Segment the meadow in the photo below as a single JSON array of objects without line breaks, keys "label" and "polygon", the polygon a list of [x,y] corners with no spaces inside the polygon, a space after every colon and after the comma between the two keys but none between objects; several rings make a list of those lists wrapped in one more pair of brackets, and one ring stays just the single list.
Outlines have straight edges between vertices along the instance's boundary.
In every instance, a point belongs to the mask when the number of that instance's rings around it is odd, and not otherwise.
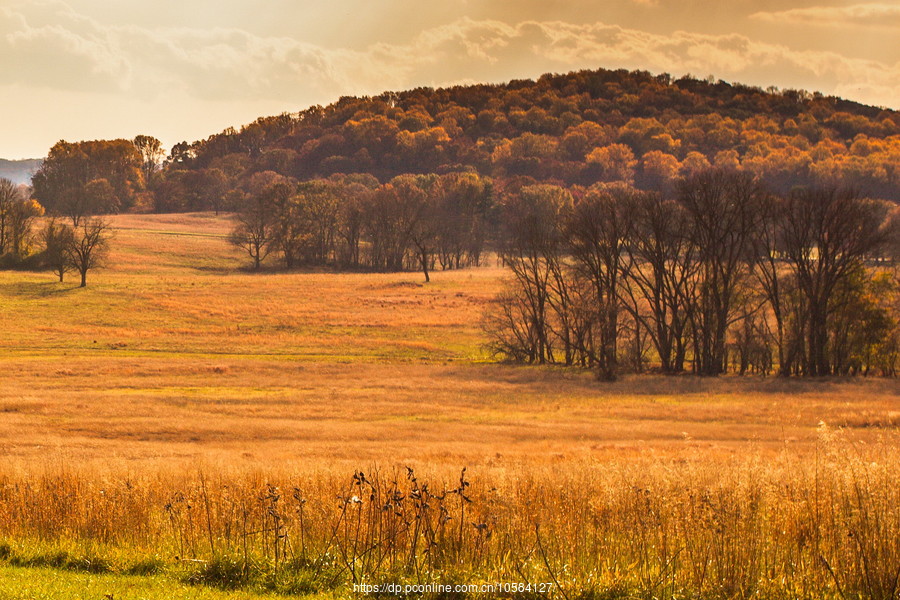
[{"label": "meadow", "polygon": [[486,306],[504,284],[505,272],[499,265],[435,273],[427,286],[419,273],[248,272],[246,257],[227,245],[228,217],[201,213],[184,215],[123,215],[112,218],[115,233],[106,267],[89,274],[87,289],[47,273],[0,272],[0,598],[245,598],[289,596],[354,597],[353,584],[508,584],[491,592],[427,592],[423,597],[696,598],[900,598],[900,388],[894,380],[628,376],[615,383],[598,383],[589,372],[496,364],[486,352],[480,322]]}]

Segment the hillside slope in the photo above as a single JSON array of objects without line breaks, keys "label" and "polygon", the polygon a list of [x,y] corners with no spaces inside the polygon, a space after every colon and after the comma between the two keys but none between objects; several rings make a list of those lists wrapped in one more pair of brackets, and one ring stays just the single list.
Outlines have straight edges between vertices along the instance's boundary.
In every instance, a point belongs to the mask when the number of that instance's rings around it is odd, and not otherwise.
[{"label": "hillside slope", "polygon": [[326,107],[316,106],[298,113],[262,118],[238,130],[230,129],[197,142],[177,144],[171,152],[163,178],[170,183],[164,208],[201,209],[191,188],[213,180],[226,189],[237,189],[255,172],[270,171],[303,180],[341,173],[368,173],[383,182],[402,173],[440,173],[467,170],[496,178],[526,177],[568,185],[589,185],[598,181],[626,181],[642,188],[664,190],[673,179],[713,164],[744,168],[760,175],[775,190],[784,191],[796,185],[840,183],[849,180],[872,195],[897,200],[900,157],[900,113],[799,90],[768,90],[737,84],[641,72],[595,70],[492,85],[459,86],[442,89],[423,88],[371,97],[345,97]]}]

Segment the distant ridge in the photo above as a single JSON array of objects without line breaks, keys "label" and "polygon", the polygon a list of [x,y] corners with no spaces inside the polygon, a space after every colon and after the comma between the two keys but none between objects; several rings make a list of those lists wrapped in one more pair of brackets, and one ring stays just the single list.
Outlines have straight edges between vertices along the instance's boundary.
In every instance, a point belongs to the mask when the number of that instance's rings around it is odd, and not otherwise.
[{"label": "distant ridge", "polygon": [[25,184],[30,185],[33,173],[38,169],[43,161],[42,159],[28,159],[14,160],[0,159],[0,178],[6,178],[17,184]]}]

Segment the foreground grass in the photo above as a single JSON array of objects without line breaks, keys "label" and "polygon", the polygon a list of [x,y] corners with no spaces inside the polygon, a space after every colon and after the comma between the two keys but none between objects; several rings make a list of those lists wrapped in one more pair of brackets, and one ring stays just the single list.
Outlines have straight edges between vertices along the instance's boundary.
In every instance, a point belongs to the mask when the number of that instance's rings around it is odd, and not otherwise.
[{"label": "foreground grass", "polygon": [[[850,444],[840,432],[821,427],[813,461],[789,451],[770,457],[748,455],[725,462],[710,462],[701,453],[619,461],[560,463],[554,466],[465,470],[453,476],[449,469],[429,474],[407,468],[357,471],[350,476],[327,468],[305,474],[278,469],[223,473],[166,472],[144,477],[107,479],[94,471],[69,471],[0,479],[3,535],[14,541],[0,547],[5,563],[24,567],[51,566],[63,570],[146,574],[218,589],[350,597],[353,584],[552,583],[552,598],[649,598],[896,599],[900,593],[900,451],[895,444]],[[452,597],[509,597],[468,593]]]}]

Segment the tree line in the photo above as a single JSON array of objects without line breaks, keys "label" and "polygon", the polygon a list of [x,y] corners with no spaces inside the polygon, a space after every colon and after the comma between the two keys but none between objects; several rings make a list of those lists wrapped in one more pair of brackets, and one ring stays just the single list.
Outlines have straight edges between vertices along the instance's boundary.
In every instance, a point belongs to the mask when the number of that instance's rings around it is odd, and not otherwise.
[{"label": "tree line", "polygon": [[784,195],[773,194],[749,173],[723,169],[711,169],[677,180],[672,198],[618,184],[573,190],[545,184],[523,186],[501,200],[500,254],[513,275],[511,287],[494,303],[486,322],[492,349],[500,356],[519,362],[577,365],[594,369],[602,379],[613,379],[622,372],[641,372],[651,367],[667,374],[690,372],[702,375],[755,372],[813,376],[859,374],[896,375],[900,359],[900,293],[892,259],[897,253],[898,211],[892,203],[867,199],[848,187],[797,188]]},{"label": "tree line", "polygon": [[509,225],[502,205],[525,188],[548,186],[579,197],[582,190],[600,184],[626,187],[635,193],[670,198],[680,194],[680,182],[713,170],[744,172],[749,179],[765,182],[771,192],[787,198],[794,187],[833,189],[850,180],[877,198],[900,200],[900,120],[896,112],[796,90],[766,90],[720,81],[601,69],[491,85],[424,88],[363,98],[342,98],[329,106],[260,119],[240,130],[230,129],[197,142],[176,144],[167,155],[158,139],[144,134],[133,139],[56,143],[33,178],[33,196],[43,209],[79,230],[83,220],[115,212],[231,211],[238,215],[231,242],[246,253],[255,269],[277,261],[288,268],[325,265],[347,269],[421,269],[428,279],[430,270],[478,264],[487,244]]},{"label": "tree line", "polygon": [[492,181],[472,173],[461,173],[397,176],[382,185],[372,176],[338,176],[301,182],[270,172],[255,174],[240,193],[246,196],[236,217],[237,224],[230,237],[231,244],[247,252],[256,270],[272,254],[278,254],[287,268],[330,265],[345,269],[368,269],[382,271],[398,271],[413,268],[422,270],[427,282],[434,268],[455,269],[480,263],[490,231],[489,215],[494,195]]}]

